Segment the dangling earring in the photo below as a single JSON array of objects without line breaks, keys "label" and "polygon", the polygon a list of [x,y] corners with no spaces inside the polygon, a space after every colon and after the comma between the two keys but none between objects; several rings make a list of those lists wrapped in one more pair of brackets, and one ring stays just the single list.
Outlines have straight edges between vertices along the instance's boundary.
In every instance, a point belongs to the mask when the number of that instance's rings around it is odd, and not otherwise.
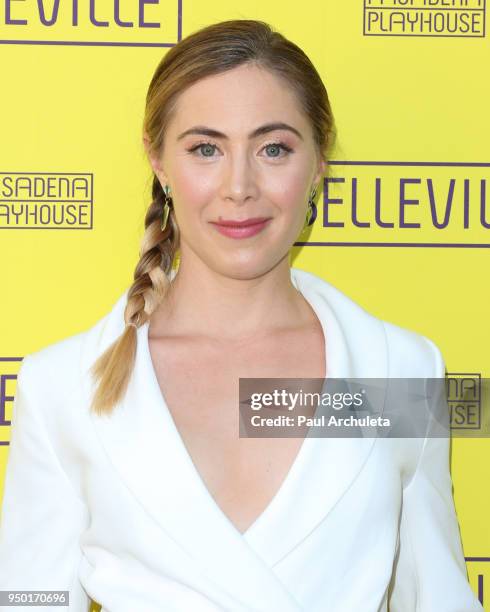
[{"label": "dangling earring", "polygon": [[162,219],[161,228],[163,232],[166,228],[168,219],[170,211],[170,205],[172,202],[172,198],[169,196],[170,192],[170,188],[166,184],[163,190],[164,190],[164,203],[162,213]]},{"label": "dangling earring", "polygon": [[306,216],[305,224],[303,229],[305,229],[309,224],[314,211],[314,199],[316,195],[316,189],[315,187],[313,191],[310,195],[308,202],[308,208]]}]

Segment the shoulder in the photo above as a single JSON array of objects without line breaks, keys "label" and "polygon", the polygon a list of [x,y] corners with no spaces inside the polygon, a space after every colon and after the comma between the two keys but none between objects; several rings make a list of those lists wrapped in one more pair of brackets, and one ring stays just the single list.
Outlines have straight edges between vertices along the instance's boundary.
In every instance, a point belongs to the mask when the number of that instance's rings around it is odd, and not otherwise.
[{"label": "shoulder", "polygon": [[349,348],[357,353],[353,357],[364,364],[369,361],[369,354],[379,360],[381,355],[386,355],[386,360],[388,377],[428,377],[441,378],[445,376],[445,366],[441,351],[437,345],[431,338],[408,328],[380,318],[324,278],[297,268],[292,268],[294,282],[299,283],[302,288],[315,293],[327,302],[348,341]]},{"label": "shoulder", "polygon": [[440,349],[436,343],[427,336],[385,320],[381,320],[385,331],[389,358],[390,375],[402,377],[424,377],[444,378],[446,369],[444,360]]}]

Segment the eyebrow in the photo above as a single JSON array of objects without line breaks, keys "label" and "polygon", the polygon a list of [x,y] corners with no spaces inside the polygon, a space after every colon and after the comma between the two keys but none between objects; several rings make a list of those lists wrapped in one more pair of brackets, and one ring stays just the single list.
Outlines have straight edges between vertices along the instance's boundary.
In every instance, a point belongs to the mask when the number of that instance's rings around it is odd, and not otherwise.
[{"label": "eyebrow", "polygon": [[[299,131],[290,125],[283,122],[275,122],[262,125],[249,133],[248,138],[252,139],[267,133],[278,130],[286,130],[292,132],[303,141],[303,137]],[[225,140],[229,139],[227,135],[214,129],[199,125],[191,128],[181,133],[177,138],[178,141],[188,135],[203,135],[216,138],[220,138]]]}]

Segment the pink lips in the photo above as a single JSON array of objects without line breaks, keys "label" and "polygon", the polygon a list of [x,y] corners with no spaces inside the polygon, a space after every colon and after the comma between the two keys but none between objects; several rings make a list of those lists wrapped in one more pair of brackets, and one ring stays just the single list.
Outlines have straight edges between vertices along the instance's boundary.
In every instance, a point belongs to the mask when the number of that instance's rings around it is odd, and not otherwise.
[{"label": "pink lips", "polygon": [[252,236],[263,230],[271,219],[266,217],[257,217],[255,218],[251,218],[240,221],[236,220],[221,220],[218,222],[211,222],[221,234],[225,235],[232,238],[244,238]]}]

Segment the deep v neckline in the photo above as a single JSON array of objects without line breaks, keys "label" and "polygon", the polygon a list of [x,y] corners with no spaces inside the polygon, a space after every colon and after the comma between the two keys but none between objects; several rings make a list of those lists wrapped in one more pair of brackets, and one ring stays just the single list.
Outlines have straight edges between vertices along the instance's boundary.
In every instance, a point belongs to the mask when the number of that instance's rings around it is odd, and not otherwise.
[{"label": "deep v neckline", "polygon": [[[138,345],[142,350],[141,355],[144,362],[144,367],[156,392],[162,413],[171,429],[171,433],[176,442],[176,447],[181,457],[190,469],[194,479],[204,493],[212,507],[223,517],[242,538],[248,538],[273,511],[276,506],[280,505],[281,499],[290,488],[297,477],[303,473],[303,467],[307,462],[308,456],[311,451],[311,439],[309,435],[310,429],[303,439],[299,449],[286,474],[275,493],[266,505],[243,532],[237,527],[217,502],[200,473],[185,443],[172,414],[158,380],[149,345],[149,320],[138,328]],[[329,379],[332,375],[327,376],[331,369],[330,364],[331,353],[324,319],[318,308],[305,294],[298,286],[293,276],[292,280],[293,284],[314,311],[320,324],[323,335],[325,360],[324,381],[321,393],[325,393]],[[321,408],[320,402],[316,408],[313,418],[317,416]]]},{"label": "deep v neckline", "polygon": [[[198,586],[212,596],[216,585],[222,608],[239,612],[280,610],[284,612],[299,612],[304,609],[296,597],[301,596],[288,579],[291,562],[310,554],[316,535],[324,534],[323,527],[335,529],[337,514],[332,516],[340,501],[360,476],[373,451],[376,437],[315,437],[315,431],[300,442],[304,445],[274,498],[243,534],[232,523],[209,494],[187,454],[168,414],[145,347],[147,327],[137,328],[136,358],[126,392],[111,415],[99,415],[88,410],[94,431],[93,446],[97,462],[121,495],[121,503],[127,504],[134,521],[141,520],[142,526],[161,551],[161,561],[172,578],[183,579],[178,569],[180,560],[184,563],[186,576],[196,576]],[[388,378],[389,357],[385,326],[320,277],[298,268],[291,268],[292,276],[328,332],[327,369],[332,387],[337,379]],[[88,404],[94,391],[94,383],[89,371],[95,356],[103,353],[124,331],[124,310],[127,300],[127,291],[106,318],[87,337],[81,357],[83,375],[83,396]]]}]

